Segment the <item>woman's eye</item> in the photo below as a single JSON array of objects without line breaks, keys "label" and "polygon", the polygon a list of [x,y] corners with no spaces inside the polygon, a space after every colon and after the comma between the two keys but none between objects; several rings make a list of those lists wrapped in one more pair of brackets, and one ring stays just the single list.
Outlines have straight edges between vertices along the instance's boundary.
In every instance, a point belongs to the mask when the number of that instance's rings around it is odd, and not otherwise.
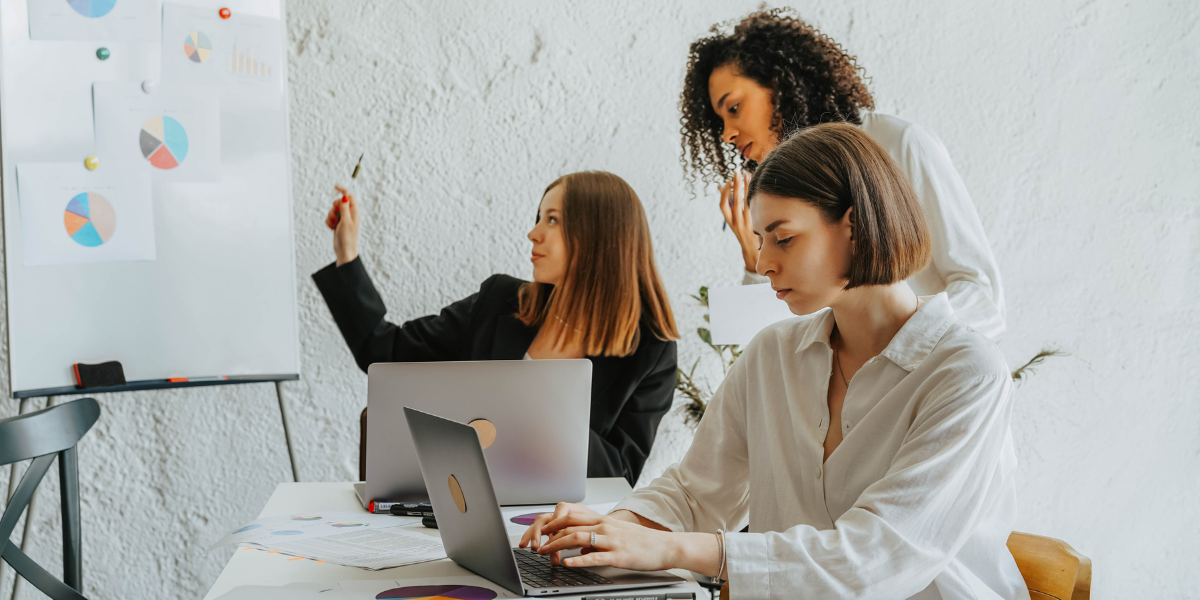
[{"label": "woman's eye", "polygon": [[738,107],[740,106],[739,104],[735,104],[729,108],[729,113],[732,114],[736,115],[737,113]]},{"label": "woman's eye", "polygon": [[777,245],[782,246],[786,246],[792,239],[792,237],[787,237],[789,238],[785,238],[777,240]]},{"label": "woman's eye", "polygon": [[548,217],[548,222],[552,224],[556,224],[559,222],[558,221],[557,217],[551,216],[552,217]]}]

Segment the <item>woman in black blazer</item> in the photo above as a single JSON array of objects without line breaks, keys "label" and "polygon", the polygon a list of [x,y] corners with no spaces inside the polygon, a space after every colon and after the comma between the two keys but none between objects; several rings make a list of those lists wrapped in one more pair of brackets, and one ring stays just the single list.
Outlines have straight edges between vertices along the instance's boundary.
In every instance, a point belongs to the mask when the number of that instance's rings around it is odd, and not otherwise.
[{"label": "woman in black blazer", "polygon": [[649,230],[640,201],[625,181],[607,172],[584,172],[564,176],[546,188],[530,238],[532,243],[533,283],[504,275],[494,275],[482,283],[477,293],[444,308],[438,315],[423,316],[398,326],[385,321],[386,309],[357,253],[358,207],[346,191],[327,216],[327,224],[334,229],[337,261],[312,275],[360,369],[376,362],[394,362],[587,358],[593,363],[588,477],[625,477],[632,485],[637,481],[654,440],[659,422],[672,404],[676,379],[676,324],[654,262]]}]

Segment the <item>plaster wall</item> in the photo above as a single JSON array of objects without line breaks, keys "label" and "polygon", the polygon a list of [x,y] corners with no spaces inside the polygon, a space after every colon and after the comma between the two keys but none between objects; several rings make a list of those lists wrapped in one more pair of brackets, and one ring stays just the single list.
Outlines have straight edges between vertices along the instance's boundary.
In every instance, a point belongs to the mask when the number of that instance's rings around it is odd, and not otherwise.
[{"label": "plaster wall", "polygon": [[[1200,92],[1200,6],[1189,1],[1119,2],[1108,0],[986,3],[943,0],[879,2],[805,0],[793,6],[856,55],[868,74],[879,109],[921,123],[943,140],[970,189],[1003,273],[1009,328],[999,346],[1014,366],[1048,345],[1072,354],[1046,363],[1020,390],[1013,427],[1021,460],[1019,529],[1062,538],[1093,559],[1095,598],[1195,598],[1200,587],[1200,340],[1200,173]],[[529,277],[526,233],[542,188],[562,173],[599,168],[624,176],[640,194],[654,232],[657,256],[682,327],[681,364],[706,355],[694,334],[703,313],[688,296],[702,285],[735,285],[741,263],[732,234],[722,232],[712,189],[691,200],[680,169],[677,102],[688,44],[714,22],[740,16],[757,6],[754,1],[479,2],[394,0],[292,0],[288,5],[293,181],[303,359],[303,379],[281,385],[300,479],[310,481],[349,480],[357,474],[357,417],[366,399],[366,376],[357,370],[308,275],[334,258],[323,214],[360,151],[367,154],[356,188],[366,216],[359,248],[396,321],[426,314],[470,293],[494,271]],[[248,385],[103,396],[103,419],[81,445],[86,586],[97,599],[202,597],[233,551],[205,549],[232,525],[254,517],[277,483],[292,478],[274,385]],[[37,497],[26,549],[49,566],[60,563],[54,482]],[[642,481],[659,473],[686,450],[691,436],[675,412],[666,418]],[[4,565],[0,570],[0,598],[39,598]],[[0,417],[44,407],[46,400],[1,400]],[[710,358],[701,368],[715,388],[721,370]],[[11,489],[8,467],[0,469],[0,490]],[[5,368],[0,391],[9,394]]]}]

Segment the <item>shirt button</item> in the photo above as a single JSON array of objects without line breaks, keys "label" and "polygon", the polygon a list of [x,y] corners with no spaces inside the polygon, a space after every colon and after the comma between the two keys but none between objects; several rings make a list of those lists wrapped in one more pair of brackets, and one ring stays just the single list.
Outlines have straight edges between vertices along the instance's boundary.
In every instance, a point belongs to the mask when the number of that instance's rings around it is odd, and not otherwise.
[{"label": "shirt button", "polygon": [[852,422],[848,421],[846,421],[844,425],[844,428],[847,430],[851,429],[852,425]]},{"label": "shirt button", "polygon": [[823,469],[818,469],[816,476],[817,480],[821,479]]}]

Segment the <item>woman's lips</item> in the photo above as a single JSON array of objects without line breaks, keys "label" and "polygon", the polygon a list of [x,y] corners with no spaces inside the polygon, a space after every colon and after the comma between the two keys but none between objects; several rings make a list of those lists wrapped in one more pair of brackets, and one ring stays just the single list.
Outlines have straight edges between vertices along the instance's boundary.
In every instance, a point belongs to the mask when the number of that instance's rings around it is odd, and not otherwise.
[{"label": "woman's lips", "polygon": [[539,259],[544,258],[544,255],[536,253],[532,253],[531,258],[531,262],[535,261]]},{"label": "woman's lips", "polygon": [[790,294],[791,289],[784,289],[780,290],[775,290],[777,298],[779,299],[783,299],[789,292]]},{"label": "woman's lips", "polygon": [[749,159],[748,151],[750,147],[751,147],[753,143],[751,142],[742,148],[741,152],[743,155],[743,157]]}]

